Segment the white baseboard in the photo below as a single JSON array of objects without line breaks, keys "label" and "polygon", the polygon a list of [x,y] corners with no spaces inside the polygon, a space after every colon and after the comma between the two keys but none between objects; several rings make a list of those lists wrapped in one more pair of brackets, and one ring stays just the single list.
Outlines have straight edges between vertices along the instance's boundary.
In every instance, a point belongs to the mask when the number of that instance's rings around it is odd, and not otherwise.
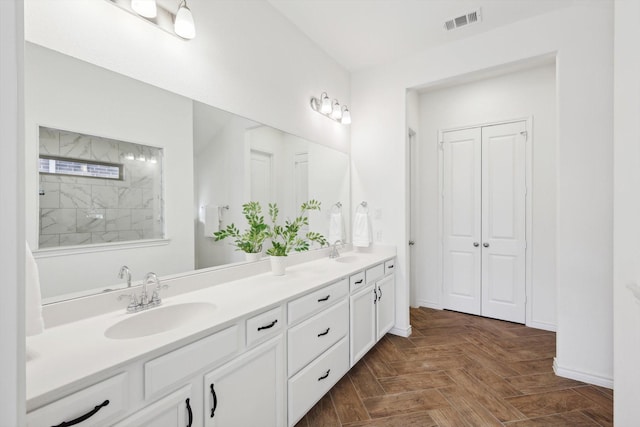
[{"label": "white baseboard", "polygon": [[567,378],[611,389],[613,389],[613,379],[571,369],[562,367],[559,366],[555,357],[553,363],[553,368],[556,375]]},{"label": "white baseboard", "polygon": [[420,307],[424,307],[438,310],[442,310],[443,309],[442,305],[424,300],[419,300],[418,299],[417,304]]},{"label": "white baseboard", "polygon": [[388,332],[391,334],[407,338],[411,335],[412,331],[412,328],[410,324],[407,328],[402,328],[394,327]]},{"label": "white baseboard", "polygon": [[547,323],[545,322],[531,321],[525,325],[528,327],[549,331],[556,332],[557,328],[555,324]]}]

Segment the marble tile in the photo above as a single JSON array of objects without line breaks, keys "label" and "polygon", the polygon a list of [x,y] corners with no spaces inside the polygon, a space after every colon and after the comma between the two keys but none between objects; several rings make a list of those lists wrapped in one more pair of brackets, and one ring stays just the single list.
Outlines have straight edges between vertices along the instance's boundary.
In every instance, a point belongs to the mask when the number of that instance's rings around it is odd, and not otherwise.
[{"label": "marble tile", "polygon": [[119,241],[119,233],[114,231],[115,232],[106,232],[92,233],[91,236],[91,242],[95,244],[104,243],[114,242]]},{"label": "marble tile", "polygon": [[82,245],[87,244],[91,244],[91,233],[72,233],[68,234],[60,234],[60,246]]},{"label": "marble tile", "polygon": [[39,155],[59,155],[60,148],[60,144],[59,131],[55,129],[43,127],[39,127]]},{"label": "marble tile", "polygon": [[113,186],[103,185],[94,185],[91,187],[92,203],[93,208],[118,208],[118,203],[119,199],[118,194],[118,188]]},{"label": "marble tile", "polygon": [[91,155],[93,160],[112,163],[120,163],[120,155],[117,141],[109,139],[97,137],[91,137],[90,143],[91,145]]},{"label": "marble tile", "polygon": [[142,199],[142,189],[138,188],[119,188],[118,197],[118,208],[143,208]]},{"label": "marble tile", "polygon": [[143,208],[148,209],[152,209],[156,208],[154,203],[156,199],[155,193],[154,189],[144,188],[142,190],[142,200]]},{"label": "marble tile", "polygon": [[159,239],[164,238],[164,232],[160,230],[143,230],[143,238],[146,239]]},{"label": "marble tile", "polygon": [[133,230],[130,230],[126,231],[120,231],[119,234],[119,241],[123,241],[140,240],[142,239],[142,232],[140,231]]},{"label": "marble tile", "polygon": [[55,234],[51,235],[40,235],[39,238],[38,247],[42,249],[43,248],[58,247],[59,245],[59,236],[58,234]]},{"label": "marble tile", "polygon": [[86,184],[74,184],[60,183],[60,208],[91,208],[91,186]]},{"label": "marble tile", "polygon": [[136,230],[149,230],[153,229],[153,213],[151,209],[131,209],[131,229]]},{"label": "marble tile", "polygon": [[46,208],[60,208],[60,183],[40,182],[40,191],[45,193],[39,195],[39,206],[41,209]]},{"label": "marble tile", "polygon": [[131,209],[106,209],[106,231],[123,231],[131,229]]},{"label": "marble tile", "polygon": [[80,233],[103,232],[105,231],[106,217],[104,209],[77,209],[77,231]]},{"label": "marble tile", "polygon": [[40,234],[47,235],[65,233],[74,233],[76,230],[76,209],[40,209]]},{"label": "marble tile", "polygon": [[60,156],[64,157],[80,159],[91,159],[91,137],[89,136],[79,134],[65,131],[60,131]]}]

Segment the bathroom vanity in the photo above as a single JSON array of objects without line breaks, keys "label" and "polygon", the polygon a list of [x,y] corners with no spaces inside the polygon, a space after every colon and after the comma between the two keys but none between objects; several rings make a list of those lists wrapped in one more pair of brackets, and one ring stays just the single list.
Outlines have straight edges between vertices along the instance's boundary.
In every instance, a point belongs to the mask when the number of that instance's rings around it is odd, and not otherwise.
[{"label": "bathroom vanity", "polygon": [[[324,258],[289,266],[285,276],[276,277],[267,272],[207,286],[207,275],[198,276],[205,282],[200,289],[166,298],[161,306],[140,313],[126,314],[125,308],[46,329],[44,334],[27,338],[27,425],[32,427],[65,425],[116,426],[292,426],[393,326],[395,313],[394,286],[395,248],[380,247],[370,252],[346,252],[337,259]],[[213,270],[209,281],[216,282]],[[171,287],[179,287],[179,279]]]}]

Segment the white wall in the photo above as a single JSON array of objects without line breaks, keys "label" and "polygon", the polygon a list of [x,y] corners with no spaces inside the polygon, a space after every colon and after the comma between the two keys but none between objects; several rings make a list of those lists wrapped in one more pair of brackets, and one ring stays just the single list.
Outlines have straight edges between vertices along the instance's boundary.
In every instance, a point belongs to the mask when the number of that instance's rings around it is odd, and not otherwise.
[{"label": "white wall", "polygon": [[640,285],[640,250],[638,244],[640,237],[640,202],[638,198],[640,187],[640,56],[636,41],[640,40],[640,27],[637,22],[640,17],[640,1],[617,0],[615,4],[615,120],[614,124],[615,140],[614,230],[614,379],[615,385],[614,416],[616,425],[623,427],[637,425],[640,414],[640,371],[637,366],[640,355],[640,303],[625,286],[631,284]]},{"label": "white wall", "polygon": [[528,248],[533,254],[531,292],[527,299],[531,304],[531,311],[527,317],[529,326],[555,329],[556,321],[555,250],[556,182],[556,152],[555,63],[459,85],[432,89],[420,95],[420,121],[418,139],[418,153],[417,184],[420,196],[416,212],[419,219],[415,236],[418,243],[414,248],[417,266],[415,286],[418,305],[442,309],[442,285],[438,278],[439,262],[438,213],[441,208],[439,193],[438,132],[445,129],[532,117],[533,130],[528,141],[533,144],[532,221],[533,235],[528,237]]},{"label": "white wall", "polygon": [[98,252],[86,252],[52,256],[36,255],[40,273],[43,298],[81,291],[88,288],[108,287],[117,281],[117,274],[121,265],[128,265],[135,280],[141,280],[146,272],[153,271],[160,276],[194,269],[193,216],[190,208],[193,204],[193,177],[183,171],[193,169],[193,117],[191,100],[66,56],[34,44],[26,43],[25,54],[25,151],[26,236],[31,248],[38,248],[38,178],[37,165],[39,125],[163,148],[164,210],[167,244],[153,247],[131,248]]},{"label": "white wall", "polygon": [[24,357],[25,353],[24,302],[24,209],[23,199],[24,179],[20,166],[24,160],[24,138],[22,126],[23,116],[22,110],[23,96],[22,90],[23,48],[22,2],[17,1],[0,1],[0,94],[0,142],[2,149],[0,161],[0,267],[3,277],[0,301],[0,410],[2,422],[9,426],[20,426],[24,424],[25,404],[25,374]]},{"label": "white wall", "polygon": [[188,1],[196,22],[197,38],[185,41],[167,33],[103,0],[25,0],[25,36],[28,40],[185,96],[271,126],[348,152],[349,146],[349,129],[318,114],[309,107],[310,96],[319,96],[322,90],[349,106],[349,74],[265,1],[224,1],[194,0]]},{"label": "white wall", "polygon": [[557,349],[556,368],[560,374],[608,386],[612,385],[612,129],[612,2],[584,1],[552,13],[538,16],[429,50],[395,63],[355,72],[352,77],[352,110],[359,113],[352,125],[353,200],[368,200],[371,207],[382,207],[382,220],[375,225],[374,235],[381,230],[383,242],[398,245],[397,308],[397,328],[407,328],[409,299],[406,212],[396,207],[406,205],[407,195],[405,180],[406,89],[439,82],[454,77],[557,52],[558,110],[556,188],[556,247]]}]

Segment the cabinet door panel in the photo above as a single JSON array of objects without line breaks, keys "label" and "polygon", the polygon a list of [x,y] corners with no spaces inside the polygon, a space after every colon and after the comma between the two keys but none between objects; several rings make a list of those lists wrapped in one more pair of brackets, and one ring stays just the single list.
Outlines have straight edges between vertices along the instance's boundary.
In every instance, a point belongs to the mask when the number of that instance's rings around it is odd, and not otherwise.
[{"label": "cabinet door panel", "polygon": [[204,385],[204,397],[205,401],[204,410],[205,426],[212,427],[281,426],[285,424],[284,415],[284,397],[285,375],[283,367],[283,340],[281,336],[265,343],[225,365],[206,375]]},{"label": "cabinet door panel", "polygon": [[377,307],[377,340],[379,340],[395,325],[395,291],[394,283],[395,279],[394,275],[390,275],[377,282],[376,286],[378,295]]},{"label": "cabinet door panel", "polygon": [[350,297],[350,332],[351,344],[350,342],[351,367],[376,343],[376,332],[375,319],[376,315],[375,300],[378,298],[373,283]]},{"label": "cabinet door panel", "polygon": [[115,427],[183,427],[189,425],[189,412],[187,408],[187,398],[189,401],[188,406],[191,408],[193,416],[193,405],[191,393],[191,386],[189,385],[178,390],[142,409],[137,411],[132,415],[114,426]]}]

